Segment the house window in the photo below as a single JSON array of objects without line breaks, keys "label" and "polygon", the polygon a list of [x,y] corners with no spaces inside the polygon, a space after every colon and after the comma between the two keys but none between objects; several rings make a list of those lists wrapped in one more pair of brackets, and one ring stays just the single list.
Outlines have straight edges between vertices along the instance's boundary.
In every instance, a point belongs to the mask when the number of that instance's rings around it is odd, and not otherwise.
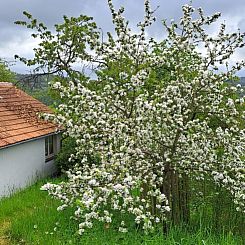
[{"label": "house window", "polygon": [[54,157],[54,136],[52,135],[45,138],[45,158],[46,162],[52,160]]}]

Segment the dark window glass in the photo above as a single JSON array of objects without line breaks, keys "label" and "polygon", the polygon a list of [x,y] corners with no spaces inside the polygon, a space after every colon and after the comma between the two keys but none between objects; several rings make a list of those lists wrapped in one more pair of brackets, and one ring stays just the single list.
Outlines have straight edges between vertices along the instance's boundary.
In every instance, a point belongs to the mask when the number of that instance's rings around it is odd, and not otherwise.
[{"label": "dark window glass", "polygon": [[47,148],[49,148],[48,145],[49,141],[47,136],[45,139],[45,156],[48,156],[49,149]]},{"label": "dark window glass", "polygon": [[52,155],[54,152],[54,147],[53,140],[53,136],[49,136],[49,155]]},{"label": "dark window glass", "polygon": [[54,136],[52,135],[53,136],[49,136],[45,138],[45,154],[46,160],[47,162],[54,158]]}]

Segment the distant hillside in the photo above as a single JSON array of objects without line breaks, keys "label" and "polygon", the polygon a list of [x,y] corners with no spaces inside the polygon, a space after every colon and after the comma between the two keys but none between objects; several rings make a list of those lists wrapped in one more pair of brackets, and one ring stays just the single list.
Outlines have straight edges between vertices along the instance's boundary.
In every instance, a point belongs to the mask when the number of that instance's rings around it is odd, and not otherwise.
[{"label": "distant hillside", "polygon": [[242,84],[240,85],[245,86],[245,77],[239,77],[239,81],[228,81],[231,83],[235,85],[236,84]]},{"label": "distant hillside", "polygon": [[42,75],[42,76],[34,74],[16,74],[16,79],[19,87],[21,87],[30,90],[37,90],[44,89],[48,87],[48,83],[55,77],[52,75]]},{"label": "distant hillside", "polygon": [[245,77],[240,77],[240,79],[239,83],[243,86],[245,86]]},{"label": "distant hillside", "polygon": [[[48,83],[54,78],[54,75],[47,75],[41,76],[34,74],[16,74],[16,78],[18,82],[18,86],[30,90],[37,90],[44,89],[48,87]],[[240,77],[240,81],[234,82],[230,82],[233,84],[242,84],[240,85],[245,86],[245,77]]]}]

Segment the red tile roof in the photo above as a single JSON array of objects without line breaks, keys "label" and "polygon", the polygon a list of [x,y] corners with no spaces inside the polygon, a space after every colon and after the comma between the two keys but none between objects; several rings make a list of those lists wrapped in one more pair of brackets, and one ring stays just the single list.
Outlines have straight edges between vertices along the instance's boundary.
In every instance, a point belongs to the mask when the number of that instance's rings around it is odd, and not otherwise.
[{"label": "red tile roof", "polygon": [[46,106],[37,100],[18,89],[10,83],[0,82],[0,148],[24,141],[32,139],[54,133],[58,130],[57,126],[52,123],[39,119],[37,113],[44,112],[52,113],[52,111]]}]

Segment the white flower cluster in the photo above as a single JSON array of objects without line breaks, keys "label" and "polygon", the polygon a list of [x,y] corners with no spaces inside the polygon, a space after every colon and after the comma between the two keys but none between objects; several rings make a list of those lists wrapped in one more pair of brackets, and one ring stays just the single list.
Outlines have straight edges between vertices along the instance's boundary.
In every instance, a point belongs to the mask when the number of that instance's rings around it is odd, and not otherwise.
[{"label": "white flower cluster", "polygon": [[[169,34],[166,41],[158,43],[152,39],[147,39],[145,29],[154,22],[153,12],[150,8],[149,1],[145,1],[145,20],[139,24],[140,33],[136,34],[131,31],[127,22],[122,15],[123,9],[115,10],[111,0],[108,1],[117,35],[114,39],[110,33],[107,42],[100,43],[95,49],[97,59],[100,64],[100,69],[97,73],[98,81],[72,81],[65,85],[58,82],[53,85],[54,89],[58,90],[65,103],[60,105],[52,119],[66,128],[66,134],[75,139],[77,144],[76,154],[71,156],[70,160],[75,162],[82,158],[83,167],[76,167],[68,172],[68,181],[57,185],[48,184],[43,187],[51,195],[61,200],[64,204],[58,209],[61,210],[68,206],[76,207],[74,217],[80,221],[79,231],[81,235],[86,228],[91,228],[94,220],[111,223],[115,212],[134,214],[136,224],[142,224],[144,230],[151,230],[156,224],[165,220],[171,208],[171,196],[165,192],[167,184],[166,175],[171,171],[177,174],[199,179],[209,175],[217,184],[229,189],[239,210],[245,213],[245,185],[244,162],[245,142],[244,119],[244,102],[234,100],[234,88],[223,83],[234,75],[236,71],[244,67],[244,61],[240,61],[225,72],[216,73],[217,65],[224,62],[228,64],[229,57],[238,48],[244,44],[244,34],[226,34],[224,24],[216,37],[209,37],[204,27],[214,22],[220,14],[206,17],[201,9],[197,10],[200,17],[193,19],[194,8],[188,5],[183,6],[183,17],[178,25],[172,21],[170,26],[164,23]],[[201,43],[206,47],[206,56],[201,56],[197,49]],[[99,158],[99,163],[92,163],[88,159],[89,155]],[[127,225],[122,221],[119,231],[127,232]]]}]

